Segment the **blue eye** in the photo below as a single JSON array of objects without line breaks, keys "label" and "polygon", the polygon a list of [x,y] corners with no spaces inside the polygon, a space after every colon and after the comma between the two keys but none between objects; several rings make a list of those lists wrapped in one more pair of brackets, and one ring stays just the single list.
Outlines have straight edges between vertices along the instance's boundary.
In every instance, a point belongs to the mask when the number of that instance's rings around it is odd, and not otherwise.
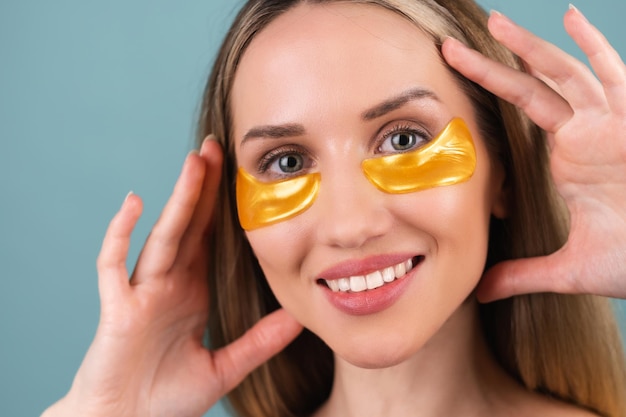
[{"label": "blue eye", "polygon": [[272,165],[276,165],[276,168],[282,173],[295,173],[303,169],[304,163],[302,155],[290,153],[278,157]]},{"label": "blue eye", "polygon": [[379,152],[384,153],[396,153],[410,151],[426,144],[428,140],[425,135],[415,131],[409,130],[402,130],[390,133],[385,136],[383,141],[379,148]]},{"label": "blue eye", "polygon": [[274,179],[283,178],[300,175],[313,166],[313,161],[307,151],[296,145],[287,145],[271,150],[261,157],[258,164],[258,173],[269,179]]},{"label": "blue eye", "polygon": [[396,133],[390,138],[392,147],[396,150],[402,151],[407,150],[413,147],[417,142],[416,136],[411,133]]}]

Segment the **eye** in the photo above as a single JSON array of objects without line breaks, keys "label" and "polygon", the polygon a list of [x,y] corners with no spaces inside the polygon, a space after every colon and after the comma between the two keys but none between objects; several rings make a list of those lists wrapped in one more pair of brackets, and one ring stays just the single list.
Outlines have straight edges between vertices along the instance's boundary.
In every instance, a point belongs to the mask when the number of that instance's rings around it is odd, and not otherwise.
[{"label": "eye", "polygon": [[286,173],[291,174],[300,171],[304,166],[304,162],[301,154],[287,154],[279,157],[273,162],[272,166],[276,165],[276,168],[282,173]]},{"label": "eye", "polygon": [[378,149],[378,151],[385,154],[407,152],[422,146],[428,142],[428,135],[413,128],[400,128],[394,128],[392,131],[385,134],[382,142]]},{"label": "eye", "polygon": [[298,146],[290,145],[278,148],[270,151],[266,154],[262,156],[258,164],[258,173],[270,179],[278,179],[302,174],[313,165],[313,161],[307,152]]},{"label": "eye", "polygon": [[415,134],[408,132],[398,133],[392,135],[390,139],[390,143],[393,149],[401,151],[407,150],[412,148],[417,143],[417,139]]}]

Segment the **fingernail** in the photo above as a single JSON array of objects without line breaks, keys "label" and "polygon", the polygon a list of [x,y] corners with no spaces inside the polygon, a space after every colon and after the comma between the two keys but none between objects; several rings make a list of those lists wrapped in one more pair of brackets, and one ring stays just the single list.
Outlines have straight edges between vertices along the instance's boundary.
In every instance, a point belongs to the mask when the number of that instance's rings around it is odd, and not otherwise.
[{"label": "fingernail", "polygon": [[512,24],[514,23],[509,17],[502,13],[496,10],[492,9],[491,11],[490,9],[490,17],[498,17],[502,21],[507,22]]},{"label": "fingernail", "polygon": [[215,134],[211,133],[205,138],[201,146],[201,149],[203,149],[205,144],[206,145],[209,141],[210,142],[216,143],[221,149],[222,147],[222,145]]},{"label": "fingernail", "polygon": [[130,197],[130,196],[134,194],[135,193],[131,190],[132,191],[129,191],[124,200],[124,204]]},{"label": "fingernail", "polygon": [[491,9],[490,12],[490,16],[496,16],[501,18],[507,21],[511,21],[511,19],[509,18],[504,14],[494,9]]},{"label": "fingernail", "polygon": [[217,140],[215,135],[213,134],[208,134],[210,135],[206,136],[201,145],[200,148],[201,149],[209,142],[214,142]]},{"label": "fingernail", "polygon": [[183,169],[188,166],[189,163],[192,158],[192,156],[197,155],[201,154],[200,153],[198,149],[193,149],[189,151],[185,158],[183,162]]},{"label": "fingernail", "polygon": [[579,14],[579,15],[587,21],[588,21],[587,19],[581,11],[575,6],[571,3],[569,5],[569,10],[572,10]]},{"label": "fingernail", "polygon": [[463,48],[467,48],[467,45],[455,38],[448,35],[444,37],[442,44],[447,42]]}]

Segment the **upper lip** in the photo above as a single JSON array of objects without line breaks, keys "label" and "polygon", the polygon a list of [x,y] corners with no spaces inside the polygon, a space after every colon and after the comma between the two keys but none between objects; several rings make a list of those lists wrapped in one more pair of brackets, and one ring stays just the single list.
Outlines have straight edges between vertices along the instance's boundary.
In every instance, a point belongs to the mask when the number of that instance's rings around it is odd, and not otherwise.
[{"label": "upper lip", "polygon": [[420,255],[415,253],[397,253],[393,254],[378,255],[360,259],[352,259],[341,262],[321,272],[316,278],[319,279],[332,280],[354,276],[359,276],[368,274],[400,263]]}]

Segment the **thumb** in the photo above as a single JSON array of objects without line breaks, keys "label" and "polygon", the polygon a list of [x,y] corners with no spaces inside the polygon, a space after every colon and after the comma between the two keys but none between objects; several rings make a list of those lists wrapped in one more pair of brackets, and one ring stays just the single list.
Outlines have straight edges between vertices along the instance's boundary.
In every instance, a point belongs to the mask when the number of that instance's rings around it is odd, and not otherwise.
[{"label": "thumb", "polygon": [[551,255],[545,256],[505,261],[497,264],[487,271],[478,285],[476,294],[479,301],[485,303],[517,295],[543,292],[572,293],[576,292],[572,284],[572,271],[567,271],[567,265],[559,261],[560,255],[556,253]]},{"label": "thumb", "polygon": [[213,358],[218,380],[222,382],[222,396],[238,385],[249,373],[286,347],[302,330],[302,326],[282,308],[265,317],[238,339],[232,343],[216,351]]}]

